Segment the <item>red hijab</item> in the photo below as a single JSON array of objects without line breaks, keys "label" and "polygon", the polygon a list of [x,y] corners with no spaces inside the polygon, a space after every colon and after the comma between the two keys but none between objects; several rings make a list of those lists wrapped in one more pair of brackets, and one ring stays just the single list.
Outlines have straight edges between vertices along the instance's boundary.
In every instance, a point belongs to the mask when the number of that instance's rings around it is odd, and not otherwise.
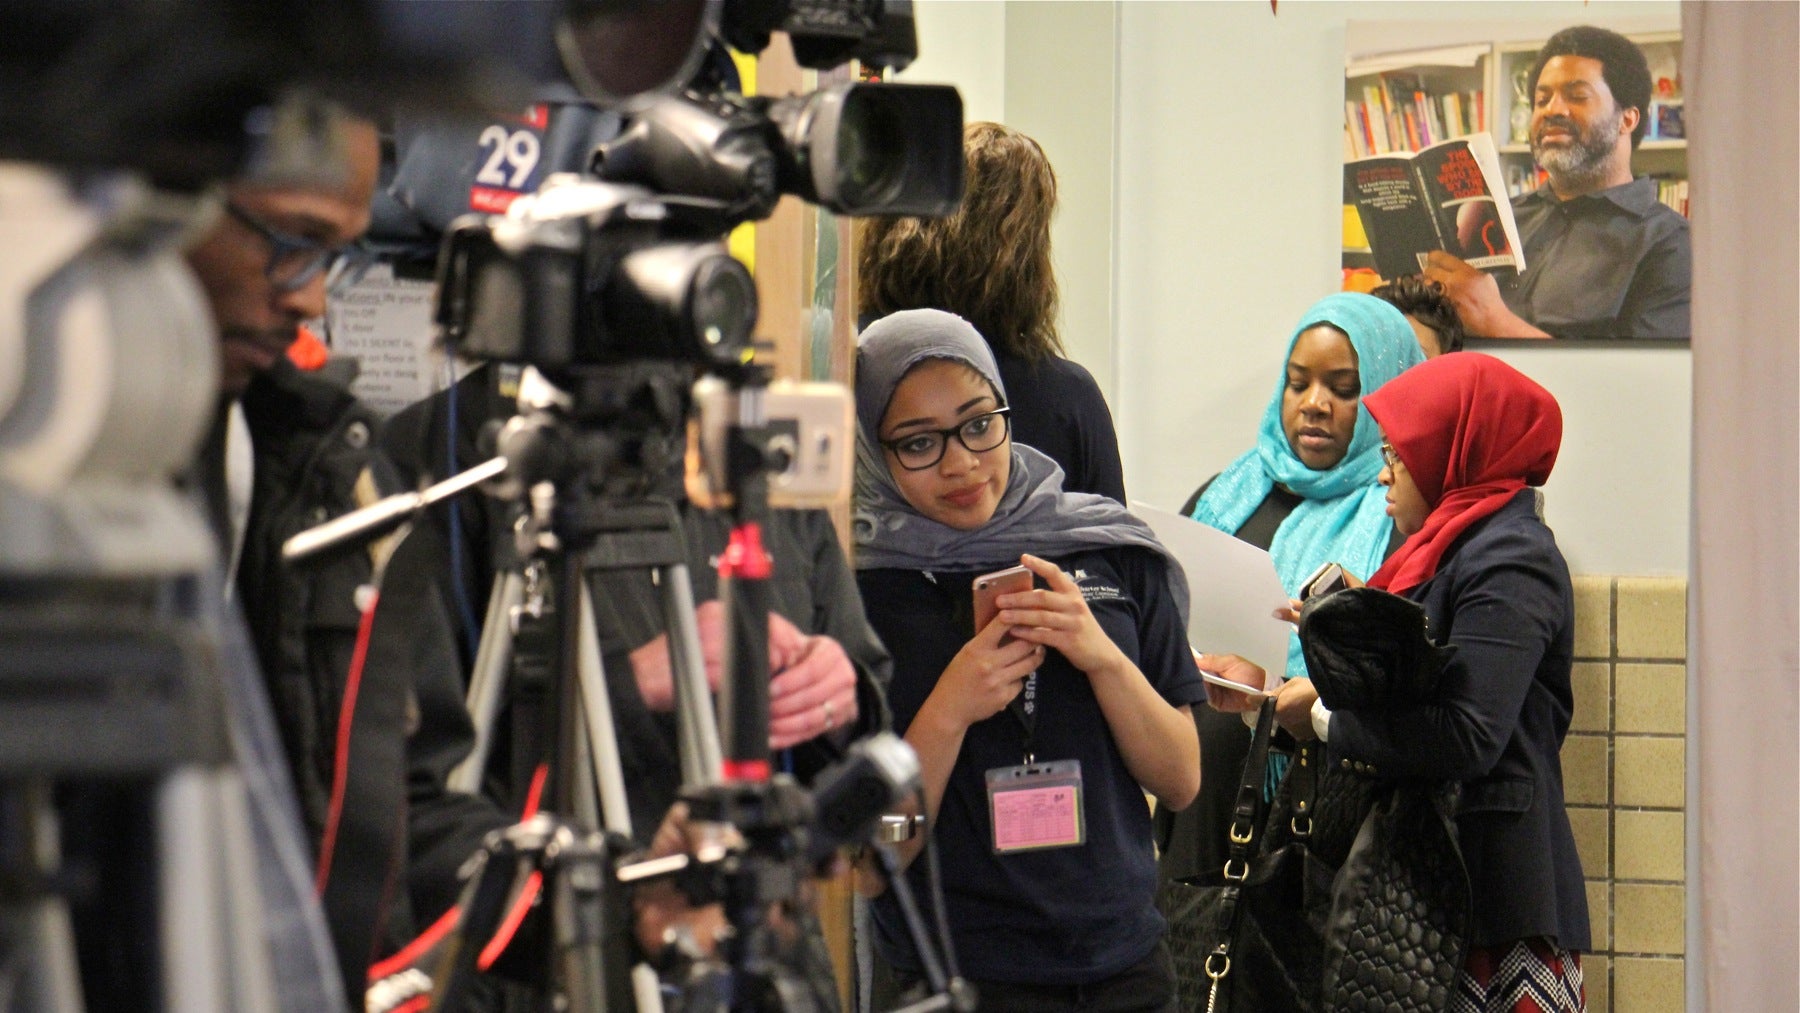
[{"label": "red hijab", "polygon": [[1563,422],[1559,405],[1547,390],[1498,358],[1474,352],[1458,352],[1437,357],[1404,372],[1363,400],[1431,509],[1420,531],[1410,536],[1367,583],[1400,594],[1429,580],[1456,539],[1478,521],[1496,512],[1526,486],[1541,486],[1551,473],[1560,445]]}]

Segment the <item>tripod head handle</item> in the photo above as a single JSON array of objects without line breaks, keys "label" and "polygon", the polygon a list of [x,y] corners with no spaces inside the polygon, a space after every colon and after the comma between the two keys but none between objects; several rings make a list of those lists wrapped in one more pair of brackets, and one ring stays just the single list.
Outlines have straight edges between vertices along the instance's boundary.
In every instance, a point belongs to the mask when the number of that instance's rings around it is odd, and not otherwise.
[{"label": "tripod head handle", "polygon": [[422,510],[485,482],[497,478],[507,470],[507,458],[496,457],[418,492],[397,494],[309,529],[290,538],[282,546],[282,561],[289,566],[307,562],[325,554],[364,543],[401,526]]}]

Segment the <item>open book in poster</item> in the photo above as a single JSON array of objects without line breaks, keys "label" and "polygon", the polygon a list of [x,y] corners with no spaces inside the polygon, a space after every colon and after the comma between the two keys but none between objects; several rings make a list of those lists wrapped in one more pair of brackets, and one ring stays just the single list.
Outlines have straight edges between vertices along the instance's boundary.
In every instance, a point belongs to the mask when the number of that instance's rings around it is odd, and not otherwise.
[{"label": "open book in poster", "polygon": [[1478,133],[1441,142],[1412,153],[1392,153],[1345,162],[1345,201],[1355,205],[1379,274],[1388,280],[1421,271],[1430,252],[1442,248],[1481,270],[1502,274],[1522,271],[1525,266],[1515,218],[1504,186],[1497,152],[1490,134]]}]

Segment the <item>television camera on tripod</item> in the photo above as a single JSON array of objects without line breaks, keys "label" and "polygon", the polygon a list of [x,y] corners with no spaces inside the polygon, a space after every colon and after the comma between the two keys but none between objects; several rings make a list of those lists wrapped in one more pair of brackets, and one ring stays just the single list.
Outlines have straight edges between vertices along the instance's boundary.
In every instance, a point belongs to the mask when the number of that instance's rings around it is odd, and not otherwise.
[{"label": "television camera on tripod", "polygon": [[[4,688],[10,733],[4,776],[12,802],[0,822],[7,840],[6,1005],[34,1009],[80,1009],[79,978],[56,910],[69,885],[55,866],[53,788],[96,772],[96,755],[73,759],[70,741],[117,741],[123,748],[99,759],[98,776],[203,786],[199,793],[156,787],[160,820],[214,838],[215,853],[166,836],[147,862],[182,859],[154,875],[148,920],[106,930],[152,946],[133,999],[144,1009],[327,1009],[343,1004],[332,988],[297,983],[333,977],[317,956],[318,927],[302,869],[298,889],[273,855],[246,853],[291,822],[278,780],[255,768],[249,790],[234,783],[235,767],[265,762],[271,731],[240,715],[259,693],[226,617],[198,604],[215,592],[217,561],[192,504],[173,488],[212,406],[212,336],[175,254],[186,224],[218,209],[200,187],[244,170],[258,114],[292,84],[314,86],[366,110],[399,98],[461,107],[511,100],[491,88],[496,67],[527,80],[543,69],[544,48],[518,43],[554,38],[563,53],[586,53],[587,86],[602,99],[642,97],[682,75],[648,67],[659,53],[693,53],[692,35],[670,46],[669,24],[796,28],[844,60],[843,39],[874,39],[890,5],[860,2],[752,7],[750,16],[718,16],[716,4],[372,0],[277,6],[236,0],[61,0],[10,6],[0,18],[12,38],[32,41],[0,57],[0,152],[8,158],[5,227],[38,255],[11,261],[0,294],[0,473],[6,530],[0,576],[9,612]],[[258,923],[289,927],[305,940],[259,946]],[[257,150],[276,169],[295,169],[277,136]],[[137,715],[121,715],[118,700],[138,701]]]},{"label": "television camera on tripod", "polygon": [[[766,960],[764,910],[793,897],[800,867],[826,854],[807,840],[858,840],[904,787],[900,763],[879,742],[856,754],[831,784],[856,791],[819,796],[838,807],[854,796],[862,815],[846,822],[845,809],[820,814],[837,832],[823,833],[808,794],[768,771],[768,557],[761,542],[769,505],[820,505],[847,494],[850,413],[845,391],[776,384],[750,359],[756,289],[720,240],[734,224],[767,215],[782,193],[794,193],[848,214],[942,214],[960,199],[960,101],[952,88],[858,84],[788,99],[748,99],[724,89],[642,96],[617,104],[618,132],[539,178],[538,154],[567,148],[560,108],[518,124],[493,124],[495,158],[515,169],[504,213],[464,216],[446,224],[438,268],[439,327],[462,354],[526,366],[519,411],[496,435],[497,459],[472,469],[519,509],[516,554],[522,573],[496,582],[471,694],[480,732],[491,728],[495,695],[482,679],[497,654],[487,646],[519,612],[552,617],[555,702],[546,707],[550,809],[569,822],[494,841],[494,875],[516,886],[524,881],[515,863],[526,855],[559,912],[598,912],[593,886],[614,857],[593,833],[597,784],[602,809],[624,789],[609,766],[586,594],[590,570],[655,565],[679,588],[682,538],[658,507],[657,479],[685,442],[688,415],[698,415],[688,493],[698,504],[731,507],[736,522],[724,561],[729,639],[723,744],[707,762],[704,741],[718,729],[691,661],[678,676],[686,795],[696,819],[733,827],[745,842],[712,877],[734,923],[718,973],[682,991],[689,1008],[805,1008],[778,963]],[[760,49],[772,28],[787,29],[803,62],[827,67],[855,55],[890,65],[911,57],[909,5],[853,2],[764,8],[700,5],[693,53],[674,62],[685,79],[715,32]],[[624,996],[617,954],[598,955],[617,922],[557,915],[550,994],[580,1009],[645,1001]],[[470,482],[461,476],[433,489],[402,496],[295,541],[296,559],[393,524]],[[592,19],[666,17],[687,25],[681,4],[588,8]],[[417,200],[421,186],[492,203],[494,189],[413,174],[404,185]],[[463,964],[434,975],[437,1008],[452,1008],[474,949],[463,943]],[[667,625],[678,670],[689,652],[675,642],[693,602],[675,592]],[[499,918],[498,900],[476,882],[464,918]],[[571,76],[596,100],[611,93],[579,64]],[[578,880],[591,886],[583,899],[549,891]],[[609,812],[604,829],[629,832],[629,824]],[[556,867],[556,856],[578,856],[580,870]],[[607,37],[577,13],[583,35]],[[464,928],[484,939],[492,924]],[[520,585],[539,589],[521,602]]]}]

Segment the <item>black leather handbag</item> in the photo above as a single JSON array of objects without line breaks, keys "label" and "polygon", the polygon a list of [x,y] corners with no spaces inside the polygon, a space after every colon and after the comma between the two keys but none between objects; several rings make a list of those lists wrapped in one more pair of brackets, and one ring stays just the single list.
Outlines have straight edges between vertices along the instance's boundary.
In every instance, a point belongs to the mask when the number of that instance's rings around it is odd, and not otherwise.
[{"label": "black leather handbag", "polygon": [[[1317,790],[1312,848],[1322,860],[1338,868],[1324,954],[1323,995],[1327,1009],[1395,1013],[1439,1013],[1448,1008],[1465,954],[1472,911],[1469,883],[1453,816],[1456,785],[1411,779],[1378,778],[1340,769],[1326,770]],[[1323,702],[1334,710],[1380,709],[1435,698],[1443,672],[1456,652],[1431,640],[1426,614],[1416,602],[1365,586],[1308,601],[1301,614],[1300,637],[1310,674]]]},{"label": "black leather handbag", "polygon": [[[1168,945],[1174,961],[1180,1009],[1217,1013],[1263,1011],[1310,1013],[1320,1009],[1325,926],[1330,914],[1332,870],[1309,851],[1311,782],[1318,763],[1311,749],[1297,754],[1272,807],[1262,801],[1269,743],[1275,724],[1274,701],[1265,699],[1240,781],[1229,836],[1229,856],[1222,875],[1198,882],[1169,880],[1159,889],[1158,904],[1169,923]],[[1264,823],[1281,823],[1278,834]]]}]

